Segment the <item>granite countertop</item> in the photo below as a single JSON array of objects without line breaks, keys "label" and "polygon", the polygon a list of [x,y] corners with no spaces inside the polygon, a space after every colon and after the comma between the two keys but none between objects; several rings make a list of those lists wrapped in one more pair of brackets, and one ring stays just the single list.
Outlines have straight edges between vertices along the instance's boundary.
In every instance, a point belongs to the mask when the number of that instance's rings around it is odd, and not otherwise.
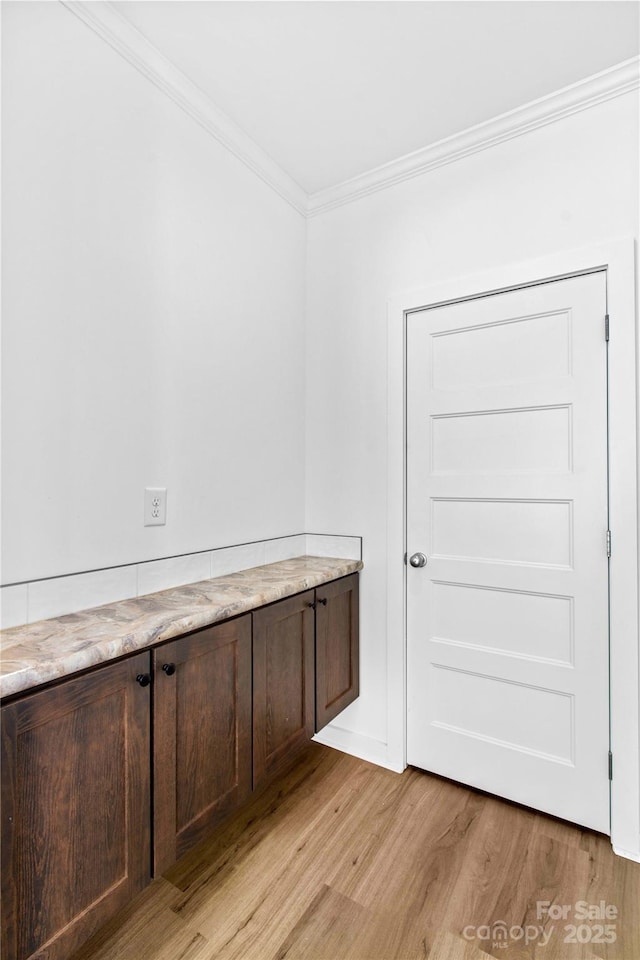
[{"label": "granite countertop", "polygon": [[173,638],[342,577],[362,569],[362,561],[304,556],[248,569],[239,572],[105,605],[58,617],[0,631],[0,697],[6,697]]}]

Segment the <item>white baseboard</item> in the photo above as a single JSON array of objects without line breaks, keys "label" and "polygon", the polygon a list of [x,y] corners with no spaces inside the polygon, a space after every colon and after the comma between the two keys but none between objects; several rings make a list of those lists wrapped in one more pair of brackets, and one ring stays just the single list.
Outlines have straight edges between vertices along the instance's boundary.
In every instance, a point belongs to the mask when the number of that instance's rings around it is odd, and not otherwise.
[{"label": "white baseboard", "polygon": [[612,844],[612,849],[616,855],[629,860],[640,863],[640,851],[631,851],[623,849]]},{"label": "white baseboard", "polygon": [[397,773],[402,773],[404,769],[401,759],[390,757],[387,743],[378,740],[334,725],[330,724],[313,737],[314,741],[385,768]]}]

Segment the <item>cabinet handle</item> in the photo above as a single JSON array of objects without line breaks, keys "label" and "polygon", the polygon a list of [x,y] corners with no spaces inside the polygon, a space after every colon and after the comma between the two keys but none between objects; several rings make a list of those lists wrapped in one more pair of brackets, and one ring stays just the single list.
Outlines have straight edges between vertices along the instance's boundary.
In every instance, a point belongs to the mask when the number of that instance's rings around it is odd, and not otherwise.
[{"label": "cabinet handle", "polygon": [[323,605],[326,605],[327,603],[327,598],[317,598],[317,603],[319,603]]},{"label": "cabinet handle", "polygon": [[162,665],[162,669],[167,676],[170,676],[174,674],[176,670],[176,667],[174,663],[166,663]]},{"label": "cabinet handle", "polygon": [[305,604],[307,607],[315,610],[316,608],[316,602],[309,602]]},{"label": "cabinet handle", "polygon": [[139,686],[145,687],[149,685],[151,681],[151,678],[149,674],[138,674],[136,677],[136,681],[141,685]]}]

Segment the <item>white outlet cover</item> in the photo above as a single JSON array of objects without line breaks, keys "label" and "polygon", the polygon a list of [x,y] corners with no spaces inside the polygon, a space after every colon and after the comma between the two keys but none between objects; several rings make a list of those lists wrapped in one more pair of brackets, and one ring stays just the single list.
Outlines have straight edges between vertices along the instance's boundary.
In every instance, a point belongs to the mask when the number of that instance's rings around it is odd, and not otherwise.
[{"label": "white outlet cover", "polygon": [[166,513],[167,489],[158,487],[147,487],[144,492],[144,526],[166,525]]}]

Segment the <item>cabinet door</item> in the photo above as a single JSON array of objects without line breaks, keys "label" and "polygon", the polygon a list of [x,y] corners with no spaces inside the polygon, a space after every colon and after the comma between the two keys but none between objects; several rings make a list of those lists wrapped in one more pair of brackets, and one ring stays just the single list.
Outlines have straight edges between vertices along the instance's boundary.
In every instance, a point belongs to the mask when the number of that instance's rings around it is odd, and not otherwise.
[{"label": "cabinet door", "polygon": [[135,677],[149,672],[149,653],[143,653],[20,699],[2,708],[2,960],[64,960],[114,913],[126,904],[150,879],[149,818],[150,732],[149,686],[140,686]]},{"label": "cabinet door", "polygon": [[320,730],[348,705],[358,697],[359,691],[359,585],[358,574],[353,574],[319,587],[316,592],[316,731]]},{"label": "cabinet door", "polygon": [[154,875],[164,871],[211,828],[241,804],[251,793],[251,616],[245,616],[201,630],[154,649]]},{"label": "cabinet door", "polygon": [[263,608],[253,613],[253,653],[254,675],[253,708],[253,785],[255,789],[283,769],[295,752],[314,735],[314,591],[308,591]]}]

